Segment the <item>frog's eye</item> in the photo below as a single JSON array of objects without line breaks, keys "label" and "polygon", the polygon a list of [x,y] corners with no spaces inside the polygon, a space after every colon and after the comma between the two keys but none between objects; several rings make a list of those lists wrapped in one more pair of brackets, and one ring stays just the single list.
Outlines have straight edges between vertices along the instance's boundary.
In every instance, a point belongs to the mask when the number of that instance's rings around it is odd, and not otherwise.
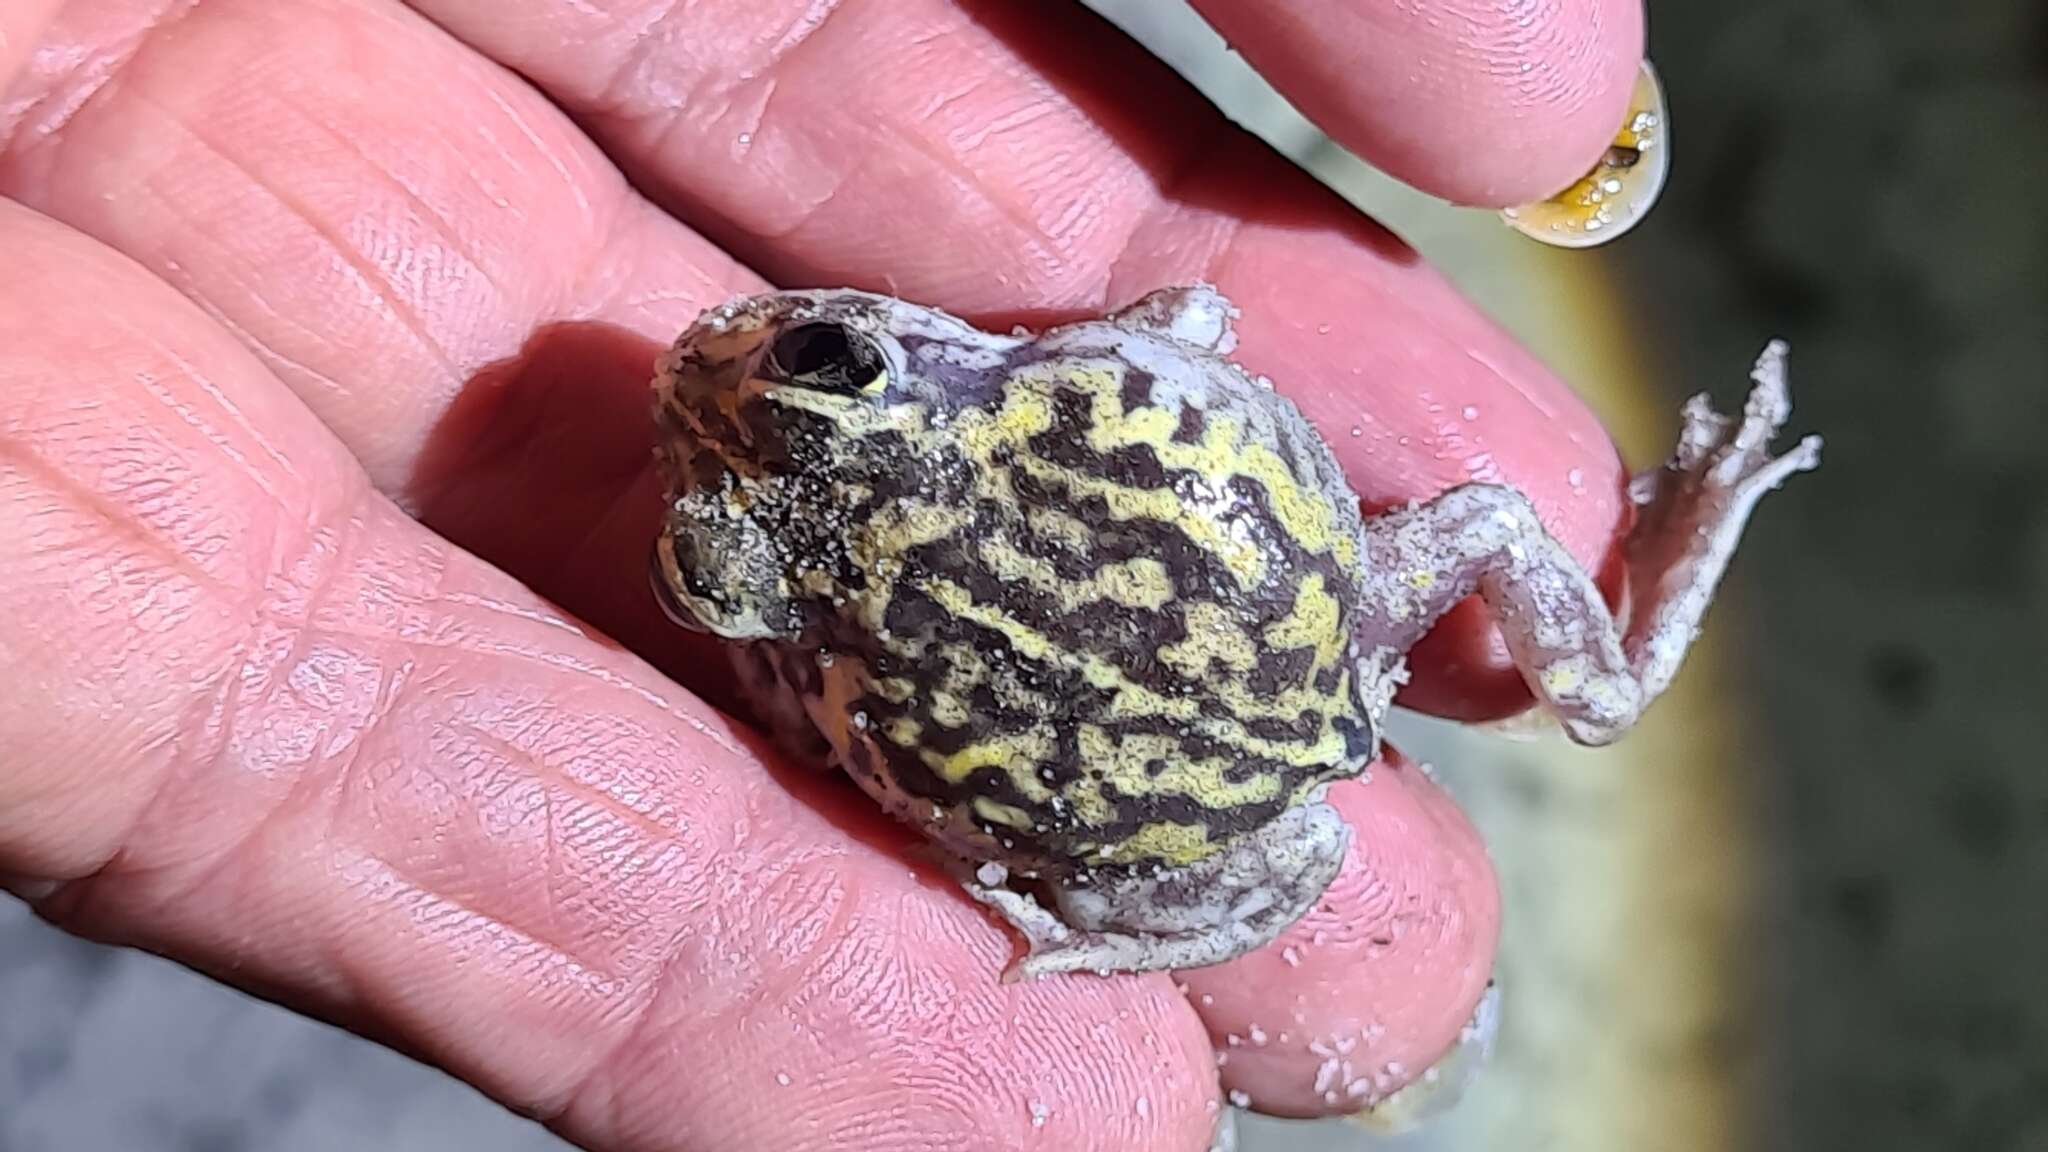
[{"label": "frog's eye", "polygon": [[886,380],[887,363],[881,349],[872,341],[841,324],[821,321],[799,324],[779,334],[771,346],[765,364],[768,375],[777,380],[812,390],[848,394],[877,390]]}]

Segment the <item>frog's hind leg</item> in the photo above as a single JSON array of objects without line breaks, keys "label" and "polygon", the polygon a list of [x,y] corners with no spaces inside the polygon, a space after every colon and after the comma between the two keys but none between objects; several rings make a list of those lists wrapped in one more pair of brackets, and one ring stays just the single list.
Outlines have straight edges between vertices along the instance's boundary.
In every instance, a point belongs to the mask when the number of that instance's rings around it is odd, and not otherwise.
[{"label": "frog's hind leg", "polygon": [[1198,283],[1193,285],[1155,290],[1107,317],[1111,322],[1126,328],[1160,333],[1190,345],[1222,355],[1232,353],[1237,342],[1231,323],[1239,312],[1214,286]]},{"label": "frog's hind leg", "polygon": [[1772,456],[1767,445],[1791,414],[1782,343],[1772,343],[1759,359],[1742,419],[1721,417],[1699,396],[1684,408],[1684,429],[1673,459],[1661,469],[1635,478],[1629,491],[1640,512],[1625,549],[1629,616],[1617,622],[1590,575],[1546,532],[1526,498],[1509,487],[1465,484],[1432,500],[1368,520],[1369,577],[1361,643],[1403,653],[1457,602],[1476,591],[1487,601],[1522,675],[1577,742],[1605,745],[1627,730],[1678,671],[1757,501],[1793,474],[1818,466],[1820,441],[1810,436],[1784,455]]},{"label": "frog's hind leg", "polygon": [[1269,943],[1304,914],[1336,877],[1349,843],[1349,830],[1333,807],[1317,802],[1295,808],[1211,857],[1180,868],[1118,874],[1103,871],[1080,882],[1051,887],[1057,913],[1027,893],[1012,889],[1001,866],[985,865],[961,879],[968,893],[1003,916],[1028,942],[1030,951],[1003,974],[1006,982],[1076,971],[1137,972],[1192,968],[1225,962]]}]

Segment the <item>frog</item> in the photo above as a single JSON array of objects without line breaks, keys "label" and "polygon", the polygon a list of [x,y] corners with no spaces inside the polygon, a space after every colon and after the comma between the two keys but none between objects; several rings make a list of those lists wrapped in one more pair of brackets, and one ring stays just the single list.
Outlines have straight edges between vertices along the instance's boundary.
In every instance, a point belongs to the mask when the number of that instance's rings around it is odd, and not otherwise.
[{"label": "frog", "polygon": [[1758,500],[1819,460],[1818,436],[1777,454],[1770,445],[1790,417],[1785,344],[1773,340],[1755,362],[1742,412],[1724,416],[1702,394],[1685,403],[1676,452],[1627,485],[1633,511],[1620,612],[1515,486],[1475,480],[1369,515],[1327,441],[1285,394],[1236,360],[1238,308],[1213,284],[1160,287],[1118,308],[1033,329],[988,330],[935,306],[854,288],[761,291],[707,310],[661,353],[654,374],[658,464],[666,497],[649,564],[654,594],[673,623],[720,640],[759,722],[788,755],[839,768],[887,813],[915,829],[965,892],[1017,931],[1024,946],[1001,978],[1192,969],[1226,962],[1269,944],[1310,909],[1341,870],[1352,832],[1325,795],[1332,784],[1369,773],[1413,647],[1460,601],[1480,597],[1535,700],[1574,742],[1599,747],[1622,736],[1678,673]]}]

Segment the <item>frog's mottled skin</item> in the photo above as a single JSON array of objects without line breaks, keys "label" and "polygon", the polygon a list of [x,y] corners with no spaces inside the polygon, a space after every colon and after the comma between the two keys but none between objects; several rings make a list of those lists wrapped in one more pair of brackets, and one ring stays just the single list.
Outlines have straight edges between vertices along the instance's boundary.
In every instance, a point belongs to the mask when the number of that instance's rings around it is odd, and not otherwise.
[{"label": "frog's mottled skin", "polygon": [[1337,873],[1349,834],[1320,792],[1370,764],[1404,653],[1454,603],[1477,590],[1490,600],[1529,683],[1581,741],[1601,742],[1621,732],[1675,670],[1755,498],[1813,457],[1813,443],[1774,461],[1760,450],[1785,415],[1782,379],[1765,370],[1740,433],[1696,403],[1677,462],[1643,479],[1639,617],[1624,635],[1593,585],[1511,489],[1476,484],[1366,522],[1330,451],[1293,405],[1228,361],[1231,307],[1211,289],[1157,292],[1118,314],[1030,335],[993,335],[931,308],[853,291],[785,292],[741,300],[705,315],[665,355],[656,378],[671,503],[655,559],[656,588],[677,621],[743,643],[739,664],[769,722],[842,765],[868,793],[958,858],[967,888],[1018,926],[1033,946],[1014,973],[1190,967],[1221,961],[1267,942],[1302,914]]}]

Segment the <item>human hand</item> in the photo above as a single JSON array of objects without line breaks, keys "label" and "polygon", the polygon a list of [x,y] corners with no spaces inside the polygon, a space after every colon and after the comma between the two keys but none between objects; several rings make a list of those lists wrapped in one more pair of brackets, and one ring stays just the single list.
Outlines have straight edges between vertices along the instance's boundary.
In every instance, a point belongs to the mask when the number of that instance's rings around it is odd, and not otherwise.
[{"label": "human hand", "polygon": [[[908,836],[834,781],[782,766],[725,714],[721,665],[661,618],[644,579],[658,501],[647,383],[655,351],[701,308],[769,281],[878,287],[991,322],[1093,311],[1166,283],[1210,279],[1244,307],[1240,353],[1318,421],[1369,503],[1430,495],[1482,466],[1528,490],[1556,533],[1597,571],[1626,526],[1622,465],[1589,413],[1410,252],[1215,115],[1170,74],[1073,4],[1037,2],[378,0],[10,0],[0,18],[0,566],[0,872],[48,918],[76,934],[148,948],[422,1056],[591,1148],[1202,1148],[1225,1091],[1287,1115],[1343,1111],[1418,1074],[1449,1047],[1487,982],[1498,896],[1478,838],[1441,792],[1396,756],[1331,796],[1359,833],[1343,877],[1282,942],[1232,964],[1182,976],[997,983],[1016,942],[943,879],[909,863]],[[1598,156],[1622,113],[1642,41],[1634,0],[1533,9],[1206,0],[1206,14],[1346,144],[1420,187],[1471,204],[1510,205],[1563,186]],[[1410,702],[1497,716],[1525,699],[1469,609],[1432,637]],[[1482,412],[1450,453],[1433,410]]]}]

